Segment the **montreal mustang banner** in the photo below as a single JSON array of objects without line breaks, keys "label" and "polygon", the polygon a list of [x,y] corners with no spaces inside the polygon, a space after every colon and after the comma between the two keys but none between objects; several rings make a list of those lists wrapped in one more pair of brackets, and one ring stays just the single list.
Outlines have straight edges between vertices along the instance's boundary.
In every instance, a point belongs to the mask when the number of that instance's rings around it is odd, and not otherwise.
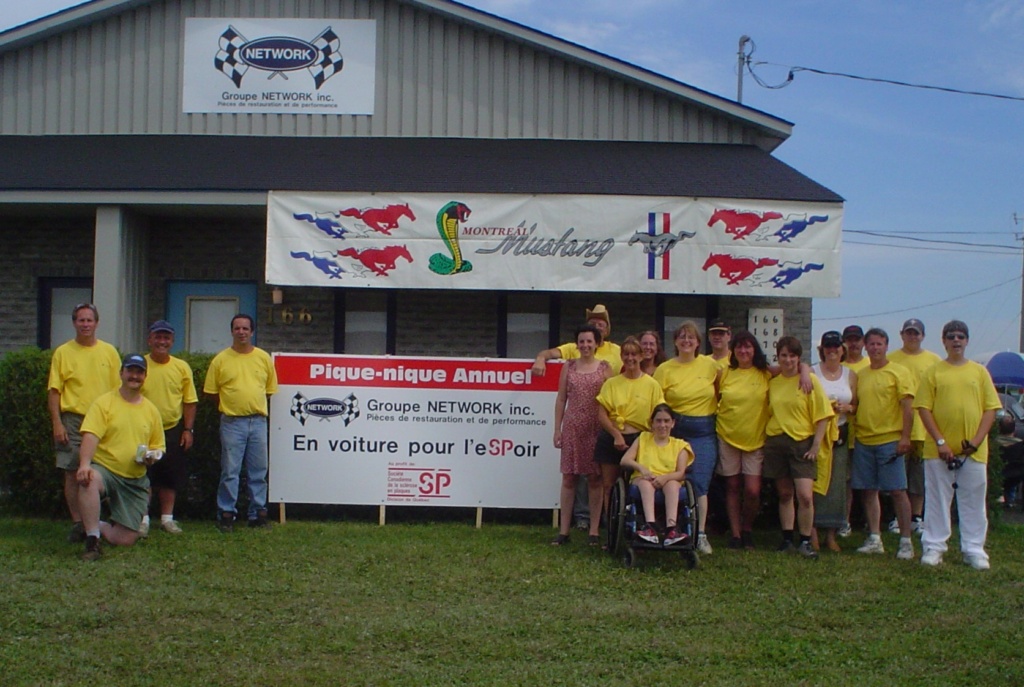
[{"label": "montreal mustang banner", "polygon": [[839,296],[842,204],[619,196],[440,194],[352,194],[271,192],[268,199],[267,282],[276,285],[511,290],[591,291],[600,283],[604,288],[627,292],[830,297]]},{"label": "montreal mustang banner", "polygon": [[270,448],[270,501],[288,503],[380,505],[414,505],[548,509],[557,507],[560,481],[559,454],[553,447],[553,417],[560,367],[550,365],[544,377],[535,377],[529,372],[533,361],[433,358],[274,354],[280,389],[271,399]]}]

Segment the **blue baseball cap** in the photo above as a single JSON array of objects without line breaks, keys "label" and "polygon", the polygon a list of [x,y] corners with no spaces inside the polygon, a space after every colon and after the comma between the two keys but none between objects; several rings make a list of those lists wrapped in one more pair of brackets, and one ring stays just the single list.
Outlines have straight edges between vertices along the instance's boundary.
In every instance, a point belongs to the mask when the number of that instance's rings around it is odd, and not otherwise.
[{"label": "blue baseball cap", "polygon": [[122,363],[122,370],[131,367],[139,368],[146,371],[148,368],[146,359],[142,355],[136,354],[129,354],[124,357]]},{"label": "blue baseball cap", "polygon": [[151,324],[148,331],[151,333],[158,332],[167,332],[173,335],[175,331],[171,324],[167,321],[162,319]]}]

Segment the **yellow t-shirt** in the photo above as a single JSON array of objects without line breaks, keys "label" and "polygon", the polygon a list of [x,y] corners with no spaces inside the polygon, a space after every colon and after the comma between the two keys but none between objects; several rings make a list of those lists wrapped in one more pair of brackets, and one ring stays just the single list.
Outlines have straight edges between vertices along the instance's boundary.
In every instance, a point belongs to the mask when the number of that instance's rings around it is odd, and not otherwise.
[{"label": "yellow t-shirt", "polygon": [[702,355],[699,357],[705,357],[713,361],[720,368],[718,369],[724,370],[728,368],[730,364],[730,357],[728,356],[720,359],[716,359],[711,355]]},{"label": "yellow t-shirt", "polygon": [[815,435],[815,426],[818,421],[831,417],[835,414],[817,376],[812,374],[810,377],[813,388],[809,395],[799,389],[800,376],[785,377],[781,375],[774,377],[769,383],[769,397],[770,417],[766,427],[766,436],[776,436],[785,434],[799,442]]},{"label": "yellow t-shirt", "polygon": [[153,403],[143,397],[138,404],[129,403],[122,398],[119,389],[102,395],[91,405],[82,423],[81,432],[95,435],[99,440],[93,461],[103,466],[115,474],[132,480],[146,475],[146,465],[135,462],[137,446],[146,445],[150,450],[166,448],[160,413]]},{"label": "yellow t-shirt", "polygon": [[204,392],[210,394],[219,394],[219,410],[226,415],[236,417],[255,415],[268,415],[267,396],[277,392],[277,376],[271,357],[263,350],[255,346],[252,351],[245,354],[239,353],[232,348],[227,348],[216,355],[210,365],[205,379]]},{"label": "yellow t-shirt", "polygon": [[[682,439],[670,437],[664,446],[658,446],[654,440],[654,435],[650,432],[645,431],[639,435],[636,462],[645,467],[655,476],[667,474],[675,471],[679,453],[684,450],[688,453],[686,463],[687,467],[694,462],[694,455],[689,443]],[[641,476],[640,471],[634,471],[631,480]]]},{"label": "yellow t-shirt", "polygon": [[915,386],[910,370],[897,363],[890,362],[880,369],[874,369],[869,366],[858,373],[857,390],[858,399],[857,414],[857,441],[865,445],[874,446],[899,440],[903,427],[903,419],[900,403],[901,399],[914,396]]},{"label": "yellow t-shirt", "polygon": [[857,363],[843,362],[842,365],[852,370],[859,375],[860,371],[869,366],[870,364],[870,359],[864,354],[861,359]]},{"label": "yellow t-shirt", "polygon": [[[929,368],[942,360],[938,355],[931,351],[922,348],[917,354],[911,355],[900,349],[888,353],[888,359],[905,367],[910,372],[913,385],[913,392],[916,396],[916,391],[924,372]],[[927,434],[919,416],[915,411],[914,416],[914,424],[911,436],[911,441],[923,441]]]},{"label": "yellow t-shirt", "polygon": [[164,430],[174,428],[183,416],[183,404],[190,404],[198,402],[192,371],[188,363],[172,355],[167,362],[162,364],[154,361],[149,353],[145,355],[148,365],[147,377],[142,389],[143,395],[157,407],[161,414]]},{"label": "yellow t-shirt", "polygon": [[[914,404],[914,408],[925,408],[931,411],[942,436],[955,454],[959,454],[964,439],[971,440],[979,427],[984,411],[1001,409],[1001,404],[988,371],[978,363],[967,361],[961,365],[953,365],[946,361],[941,361],[924,372]],[[928,459],[938,458],[938,448],[932,436],[926,435],[923,458]],[[986,437],[971,458],[982,463],[988,463],[988,446]]]},{"label": "yellow t-shirt", "polygon": [[769,414],[768,401],[768,392],[771,373],[766,370],[760,370],[755,367],[744,369],[726,367],[720,385],[720,392],[716,428],[718,436],[728,444],[742,451],[751,452],[759,449],[764,445]]},{"label": "yellow t-shirt", "polygon": [[672,358],[663,363],[655,370],[654,378],[662,387],[667,402],[677,414],[701,417],[715,414],[718,406],[715,384],[719,369],[717,365],[710,357],[699,356],[689,363],[680,363],[676,358]]},{"label": "yellow t-shirt", "polygon": [[47,389],[56,389],[60,394],[60,411],[85,415],[93,401],[102,394],[120,387],[120,375],[121,359],[115,348],[108,343],[98,340],[94,346],[83,346],[73,339],[55,348],[52,356]]},{"label": "yellow t-shirt", "polygon": [[[619,374],[622,368],[621,353],[621,349],[619,345],[606,340],[595,350],[595,358],[608,362],[611,367],[614,374]],[[576,343],[567,343],[556,347],[560,352],[562,359],[567,360],[581,358]]]},{"label": "yellow t-shirt", "polygon": [[657,405],[665,402],[661,386],[651,376],[643,374],[638,379],[631,379],[619,373],[604,382],[596,399],[606,410],[611,421],[621,430],[627,422],[631,425],[642,430],[649,430],[651,414]]}]

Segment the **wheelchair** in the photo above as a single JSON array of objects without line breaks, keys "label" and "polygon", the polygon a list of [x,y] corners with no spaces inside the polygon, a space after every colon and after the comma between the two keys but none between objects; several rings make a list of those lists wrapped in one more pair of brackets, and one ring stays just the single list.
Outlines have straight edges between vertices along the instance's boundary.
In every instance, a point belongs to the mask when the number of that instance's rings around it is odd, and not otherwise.
[{"label": "wheelchair", "polygon": [[[692,483],[686,479],[680,488],[679,506],[676,527],[687,535],[686,539],[670,546],[645,541],[636,534],[645,524],[639,488],[630,484],[626,477],[620,475],[609,494],[607,537],[607,550],[627,567],[634,567],[641,551],[648,550],[679,553],[690,570],[696,568],[700,562],[696,547],[698,514],[695,493]],[[656,496],[657,524],[663,534],[665,528],[664,501],[663,492],[659,491]]]}]

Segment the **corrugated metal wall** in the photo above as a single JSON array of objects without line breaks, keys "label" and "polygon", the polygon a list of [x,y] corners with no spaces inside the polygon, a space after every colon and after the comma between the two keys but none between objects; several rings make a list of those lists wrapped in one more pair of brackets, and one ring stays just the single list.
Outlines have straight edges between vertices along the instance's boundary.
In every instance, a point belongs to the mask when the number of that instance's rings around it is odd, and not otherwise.
[{"label": "corrugated metal wall", "polygon": [[[394,0],[167,0],[147,5],[0,55],[0,134],[174,134],[535,138],[730,143],[756,143],[760,133],[703,108],[655,93],[651,89]],[[182,114],[181,109],[181,47],[186,17],[272,17],[290,18],[332,18],[375,19],[378,23],[378,62],[375,115]]]}]

